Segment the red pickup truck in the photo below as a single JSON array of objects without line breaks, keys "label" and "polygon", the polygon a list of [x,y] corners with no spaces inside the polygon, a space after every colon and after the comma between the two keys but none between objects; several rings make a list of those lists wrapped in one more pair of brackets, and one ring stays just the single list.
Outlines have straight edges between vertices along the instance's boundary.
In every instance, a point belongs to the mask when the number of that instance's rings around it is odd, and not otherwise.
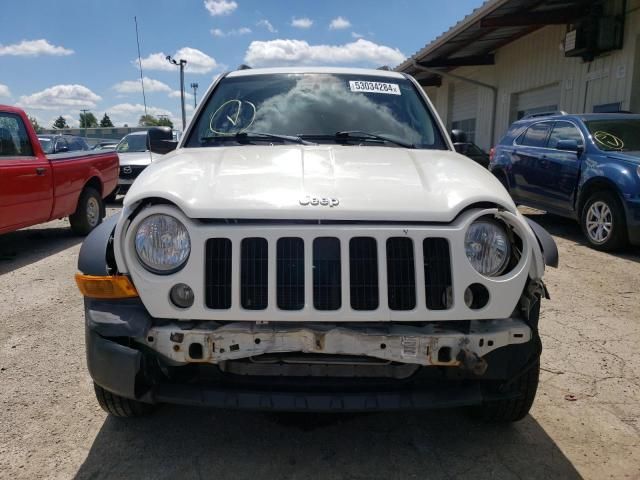
[{"label": "red pickup truck", "polygon": [[67,216],[74,232],[85,235],[100,224],[105,214],[104,199],[115,189],[118,179],[119,162],[116,152],[84,151],[45,155],[35,132],[24,111],[14,107],[0,105],[0,234]]}]

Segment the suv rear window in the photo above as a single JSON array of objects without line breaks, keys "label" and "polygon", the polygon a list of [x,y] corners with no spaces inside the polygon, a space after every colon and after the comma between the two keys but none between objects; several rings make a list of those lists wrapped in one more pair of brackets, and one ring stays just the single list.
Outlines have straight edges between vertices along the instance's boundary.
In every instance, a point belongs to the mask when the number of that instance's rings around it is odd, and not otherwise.
[{"label": "suv rear window", "polygon": [[524,146],[543,147],[545,146],[548,138],[551,127],[550,123],[536,123],[527,129],[523,137],[519,143]]}]

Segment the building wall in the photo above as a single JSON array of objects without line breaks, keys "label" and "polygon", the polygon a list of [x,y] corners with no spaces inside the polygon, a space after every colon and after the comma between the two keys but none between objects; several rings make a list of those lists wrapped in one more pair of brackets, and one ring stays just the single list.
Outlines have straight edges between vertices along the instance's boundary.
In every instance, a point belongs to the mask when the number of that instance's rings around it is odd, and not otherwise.
[{"label": "building wall", "polygon": [[[476,127],[475,142],[486,151],[498,141],[515,118],[516,112],[515,104],[519,94],[546,87],[556,86],[559,93],[557,104],[559,109],[572,113],[593,112],[593,106],[621,102],[621,109],[640,113],[640,0],[628,0],[623,49],[610,52],[586,63],[580,58],[568,58],[564,56],[563,45],[566,28],[563,24],[544,27],[503,47],[496,52],[496,64],[492,66],[457,68],[452,73],[498,87],[496,118],[492,119],[493,92],[486,88],[477,88]],[[451,125],[454,114],[451,110],[456,90],[463,91],[460,81],[444,77],[441,87],[428,87],[426,91],[447,126]],[[494,127],[494,133],[491,139],[492,123]]]}]

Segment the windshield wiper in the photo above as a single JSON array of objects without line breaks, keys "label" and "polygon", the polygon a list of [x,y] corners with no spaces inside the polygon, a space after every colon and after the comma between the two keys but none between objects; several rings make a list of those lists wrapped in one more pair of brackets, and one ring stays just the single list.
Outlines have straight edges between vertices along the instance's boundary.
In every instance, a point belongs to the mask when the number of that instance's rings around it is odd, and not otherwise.
[{"label": "windshield wiper", "polygon": [[278,140],[284,142],[288,142],[306,145],[314,145],[314,143],[305,140],[299,136],[293,136],[251,131],[243,131],[245,132],[240,132],[234,135],[218,135],[201,137],[200,141],[207,143],[211,141],[221,141],[234,140],[240,143],[258,140]]},{"label": "windshield wiper", "polygon": [[381,135],[358,130],[353,130],[349,131],[341,131],[337,132],[333,135],[327,134],[299,134],[299,137],[304,138],[308,138],[320,140],[343,140],[370,141],[385,142],[392,143],[405,148],[416,149],[416,145],[405,142]]},{"label": "windshield wiper", "polygon": [[376,139],[382,141],[392,143],[401,146],[405,148],[415,149],[417,147],[413,144],[393,139],[389,137],[368,132],[364,131],[356,130],[351,130],[349,131],[340,131],[335,134],[336,138],[349,138],[361,140],[372,139]]}]

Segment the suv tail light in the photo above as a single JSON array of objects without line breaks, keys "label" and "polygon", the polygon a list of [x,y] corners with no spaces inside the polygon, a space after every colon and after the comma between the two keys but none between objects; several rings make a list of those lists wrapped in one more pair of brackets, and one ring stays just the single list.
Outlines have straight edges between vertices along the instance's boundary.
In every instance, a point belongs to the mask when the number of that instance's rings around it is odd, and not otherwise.
[{"label": "suv tail light", "polygon": [[491,147],[489,153],[489,158],[490,162],[493,162],[495,154],[495,147]]}]

